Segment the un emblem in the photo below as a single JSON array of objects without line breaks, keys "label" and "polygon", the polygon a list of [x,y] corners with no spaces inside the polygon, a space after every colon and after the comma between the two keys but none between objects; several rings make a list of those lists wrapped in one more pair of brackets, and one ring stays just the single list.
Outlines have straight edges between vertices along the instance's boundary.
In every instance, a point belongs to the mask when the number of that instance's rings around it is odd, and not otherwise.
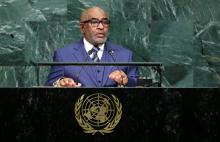
[{"label": "un emblem", "polygon": [[76,101],[75,106],[75,117],[79,125],[83,128],[85,133],[90,133],[93,135],[98,132],[104,135],[106,133],[112,133],[114,128],[119,122],[121,118],[122,114],[122,106],[117,97],[113,95],[110,97],[104,94],[99,93],[95,93],[90,95],[86,97],[83,95]]}]

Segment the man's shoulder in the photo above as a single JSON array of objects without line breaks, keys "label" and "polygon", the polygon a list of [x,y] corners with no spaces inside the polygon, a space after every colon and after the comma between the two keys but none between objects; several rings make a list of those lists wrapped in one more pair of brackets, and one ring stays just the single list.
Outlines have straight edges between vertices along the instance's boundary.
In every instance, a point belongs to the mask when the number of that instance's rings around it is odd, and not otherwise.
[{"label": "man's shoulder", "polygon": [[79,41],[78,43],[73,43],[67,44],[62,47],[58,49],[57,48],[57,52],[69,52],[75,50],[73,49],[78,49],[78,48],[80,45]]},{"label": "man's shoulder", "polygon": [[128,53],[133,52],[131,50],[126,47],[125,47],[121,45],[116,44],[111,42],[107,42],[108,49],[109,48],[110,48],[115,51],[126,52],[130,52]]}]

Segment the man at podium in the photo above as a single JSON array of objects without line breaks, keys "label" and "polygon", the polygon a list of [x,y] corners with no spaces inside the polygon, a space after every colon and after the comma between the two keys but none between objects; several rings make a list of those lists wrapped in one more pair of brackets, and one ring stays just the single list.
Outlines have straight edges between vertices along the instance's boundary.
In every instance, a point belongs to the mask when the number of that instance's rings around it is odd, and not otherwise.
[{"label": "man at podium", "polygon": [[[99,7],[92,7],[87,9],[81,14],[80,19],[80,30],[83,36],[83,38],[77,43],[68,45],[55,51],[53,59],[54,62],[132,62],[133,55],[131,51],[125,48],[107,41],[109,26],[110,28],[110,22],[109,17],[103,9]],[[128,67],[122,66],[52,66],[50,73],[46,82],[46,85],[58,87],[105,87],[128,86],[135,86],[137,81],[137,68],[133,66]]]}]

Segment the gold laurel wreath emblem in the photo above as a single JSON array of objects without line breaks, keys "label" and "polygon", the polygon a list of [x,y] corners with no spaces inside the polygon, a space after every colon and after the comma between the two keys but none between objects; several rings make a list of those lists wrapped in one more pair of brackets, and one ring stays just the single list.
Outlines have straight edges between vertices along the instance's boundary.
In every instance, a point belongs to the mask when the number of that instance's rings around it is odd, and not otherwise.
[{"label": "gold laurel wreath emblem", "polygon": [[93,135],[98,132],[100,132],[103,136],[106,133],[112,133],[113,131],[113,130],[119,122],[121,118],[122,114],[122,106],[118,99],[113,94],[112,97],[116,106],[117,111],[116,112],[115,116],[112,121],[107,124],[103,129],[99,130],[94,129],[91,125],[84,120],[82,118],[80,113],[80,109],[84,98],[84,95],[82,95],[77,101],[75,104],[75,117],[79,125],[83,128],[85,133],[92,133],[92,135]]}]

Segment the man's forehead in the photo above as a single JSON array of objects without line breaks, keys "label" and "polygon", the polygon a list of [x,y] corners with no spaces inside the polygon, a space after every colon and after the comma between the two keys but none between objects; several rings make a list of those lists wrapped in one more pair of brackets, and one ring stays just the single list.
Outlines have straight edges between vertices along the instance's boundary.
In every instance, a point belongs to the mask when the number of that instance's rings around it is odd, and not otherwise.
[{"label": "man's forehead", "polygon": [[108,18],[108,16],[106,12],[102,9],[98,7],[93,7],[95,8],[90,8],[84,11],[81,17],[81,20],[87,20],[93,18],[101,19],[106,18]]},{"label": "man's forehead", "polygon": [[91,9],[91,10],[87,12],[88,16],[94,18],[107,18],[108,17],[106,13],[102,10],[98,9]]},{"label": "man's forehead", "polygon": [[108,19],[108,17],[106,16],[94,15],[90,15],[89,14],[88,19]]}]

